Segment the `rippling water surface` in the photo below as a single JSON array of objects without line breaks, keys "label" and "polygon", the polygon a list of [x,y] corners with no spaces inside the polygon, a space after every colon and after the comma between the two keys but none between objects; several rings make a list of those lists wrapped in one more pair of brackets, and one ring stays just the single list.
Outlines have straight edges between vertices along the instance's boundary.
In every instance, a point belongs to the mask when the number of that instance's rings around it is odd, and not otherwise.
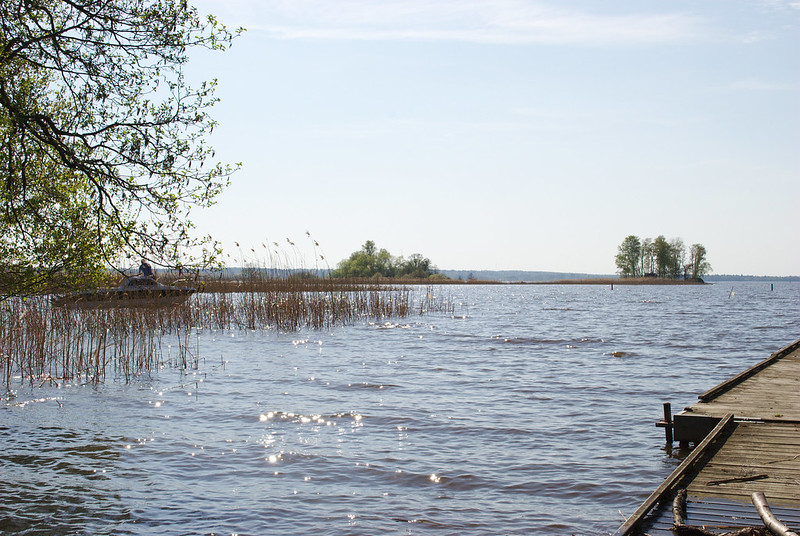
[{"label": "rippling water surface", "polygon": [[610,534],[680,462],[664,451],[663,431],[654,427],[666,400],[677,409],[694,402],[697,395],[800,337],[800,284],[722,283],[703,286],[483,286],[435,287],[433,292],[456,303],[454,316],[433,315],[300,333],[205,331],[196,338],[201,360],[198,370],[166,369],[128,384],[108,379],[104,385],[21,386],[0,405],[0,532],[26,534],[119,534],[360,535]]}]

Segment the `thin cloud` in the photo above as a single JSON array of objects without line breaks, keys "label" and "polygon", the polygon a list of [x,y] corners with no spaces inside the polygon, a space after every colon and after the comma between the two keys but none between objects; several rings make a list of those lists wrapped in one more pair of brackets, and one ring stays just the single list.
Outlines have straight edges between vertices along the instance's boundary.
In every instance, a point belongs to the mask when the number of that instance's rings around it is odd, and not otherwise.
[{"label": "thin cloud", "polygon": [[785,10],[785,9],[800,10],[800,1],[796,0],[760,0],[760,3],[770,9]]},{"label": "thin cloud", "polygon": [[734,82],[731,86],[735,89],[753,91],[796,91],[800,90],[800,84],[794,83],[776,83],[750,78],[752,79],[745,79]]},{"label": "thin cloud", "polygon": [[696,16],[680,13],[648,13],[606,14],[564,9],[532,0],[406,0],[400,1],[378,0],[229,0],[223,4],[204,0],[196,3],[202,9],[205,5],[231,26],[242,25],[253,31],[262,31],[277,39],[431,41],[450,41],[503,44],[612,45],[672,43],[698,40],[708,33]]}]

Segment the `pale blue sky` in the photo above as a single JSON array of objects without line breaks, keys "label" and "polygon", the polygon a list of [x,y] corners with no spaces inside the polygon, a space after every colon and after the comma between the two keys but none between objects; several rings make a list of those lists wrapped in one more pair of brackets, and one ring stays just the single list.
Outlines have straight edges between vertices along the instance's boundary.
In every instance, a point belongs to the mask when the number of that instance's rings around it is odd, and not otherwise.
[{"label": "pale blue sky", "polygon": [[213,12],[229,26],[249,29],[225,54],[197,54],[189,71],[192,77],[218,78],[220,103],[213,112],[220,124],[211,140],[219,159],[244,163],[215,208],[194,214],[200,232],[214,234],[240,265],[237,240],[247,258],[268,259],[261,243],[280,242],[282,263],[317,265],[308,230],[332,267],[369,239],[397,256],[422,253],[443,269],[506,269],[614,273],[616,248],[627,235],[679,237],[687,244],[704,243],[716,274],[800,275],[800,1],[758,0],[649,1],[429,0],[206,0],[194,2],[202,12]]}]

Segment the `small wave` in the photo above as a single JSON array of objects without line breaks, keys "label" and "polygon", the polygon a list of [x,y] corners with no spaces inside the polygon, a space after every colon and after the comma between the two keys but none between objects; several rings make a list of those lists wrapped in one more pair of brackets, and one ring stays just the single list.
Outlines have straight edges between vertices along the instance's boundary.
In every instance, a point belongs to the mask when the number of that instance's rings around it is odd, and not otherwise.
[{"label": "small wave", "polygon": [[505,337],[500,335],[492,336],[493,339],[498,340],[505,344],[534,345],[565,345],[569,348],[575,348],[582,344],[604,344],[606,341],[602,338],[593,338],[589,337],[570,339],[551,339],[531,337]]},{"label": "small wave", "polygon": [[[421,519],[391,518],[391,520],[400,523],[419,524],[423,526],[419,529],[427,528],[439,530],[447,530],[446,534],[455,534],[472,533],[481,534],[494,533],[488,528],[492,525],[462,519],[455,523],[445,523],[428,519]],[[412,530],[410,527],[408,530]]]},{"label": "small wave", "polygon": [[302,424],[335,425],[338,421],[345,420],[359,423],[364,417],[360,414],[352,412],[344,413],[337,413],[325,415],[321,414],[315,414],[307,415],[291,412],[271,411],[259,414],[259,421],[263,422],[274,421],[285,421]]},{"label": "small wave", "polygon": [[311,454],[294,451],[278,451],[268,455],[263,459],[273,465],[278,464],[285,466],[295,464],[305,464],[312,460],[316,460],[320,459],[319,457]]},{"label": "small wave", "polygon": [[501,340],[503,343],[508,344],[563,344],[569,341],[564,340],[552,339],[545,339],[525,337],[512,337],[494,336],[493,338],[497,340]]},{"label": "small wave", "polygon": [[63,406],[61,400],[64,400],[64,397],[45,397],[39,398],[9,404],[14,407],[19,407],[23,408],[31,404],[39,403],[43,403],[51,401],[55,401],[59,406]]},{"label": "small wave", "polygon": [[408,329],[411,327],[410,324],[401,324],[389,322],[388,321],[383,323],[378,323],[370,322],[369,325],[373,327],[377,327],[379,329]]},{"label": "small wave", "polygon": [[405,471],[401,469],[391,469],[384,467],[373,465],[367,465],[366,468],[374,474],[382,475],[385,478],[400,486],[413,488],[426,487],[433,485],[456,491],[463,491],[480,489],[496,485],[479,476],[471,474],[461,474],[452,476],[435,473],[424,473]]},{"label": "small wave", "polygon": [[605,339],[601,338],[582,338],[578,340],[581,343],[587,343],[598,344],[605,343]]},{"label": "small wave", "polygon": [[556,478],[544,478],[540,480],[530,480],[506,485],[502,487],[502,492],[514,495],[519,494],[557,497],[562,499],[593,498],[600,501],[618,497],[628,489],[625,482],[608,480],[601,482],[593,482]]},{"label": "small wave", "polygon": [[320,346],[322,345],[322,341],[313,341],[309,338],[305,338],[307,339],[300,339],[292,340],[292,343],[295,347],[306,346],[310,344],[315,344]]},{"label": "small wave", "polygon": [[427,519],[416,519],[396,518],[392,518],[393,521],[400,523],[418,524],[425,525],[437,528],[450,528],[454,527],[453,525],[439,522]]},{"label": "small wave", "polygon": [[551,397],[540,395],[529,395],[525,397],[525,398],[529,400],[542,401],[551,401],[554,399]]},{"label": "small wave", "polygon": [[369,389],[375,389],[380,390],[388,388],[396,388],[401,386],[395,384],[379,383],[362,382],[360,383],[349,383],[345,386],[348,388]]}]

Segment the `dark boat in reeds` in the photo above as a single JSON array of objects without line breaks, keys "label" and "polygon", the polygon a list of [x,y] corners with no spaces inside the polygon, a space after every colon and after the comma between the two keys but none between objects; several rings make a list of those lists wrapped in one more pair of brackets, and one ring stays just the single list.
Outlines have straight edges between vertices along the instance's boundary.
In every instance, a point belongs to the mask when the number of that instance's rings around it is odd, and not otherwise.
[{"label": "dark boat in reeds", "polygon": [[60,307],[79,308],[129,307],[174,305],[184,302],[189,296],[195,292],[195,288],[170,286],[164,285],[149,277],[134,276],[126,278],[118,288],[102,288],[93,290],[76,292],[54,298],[53,304]]}]

